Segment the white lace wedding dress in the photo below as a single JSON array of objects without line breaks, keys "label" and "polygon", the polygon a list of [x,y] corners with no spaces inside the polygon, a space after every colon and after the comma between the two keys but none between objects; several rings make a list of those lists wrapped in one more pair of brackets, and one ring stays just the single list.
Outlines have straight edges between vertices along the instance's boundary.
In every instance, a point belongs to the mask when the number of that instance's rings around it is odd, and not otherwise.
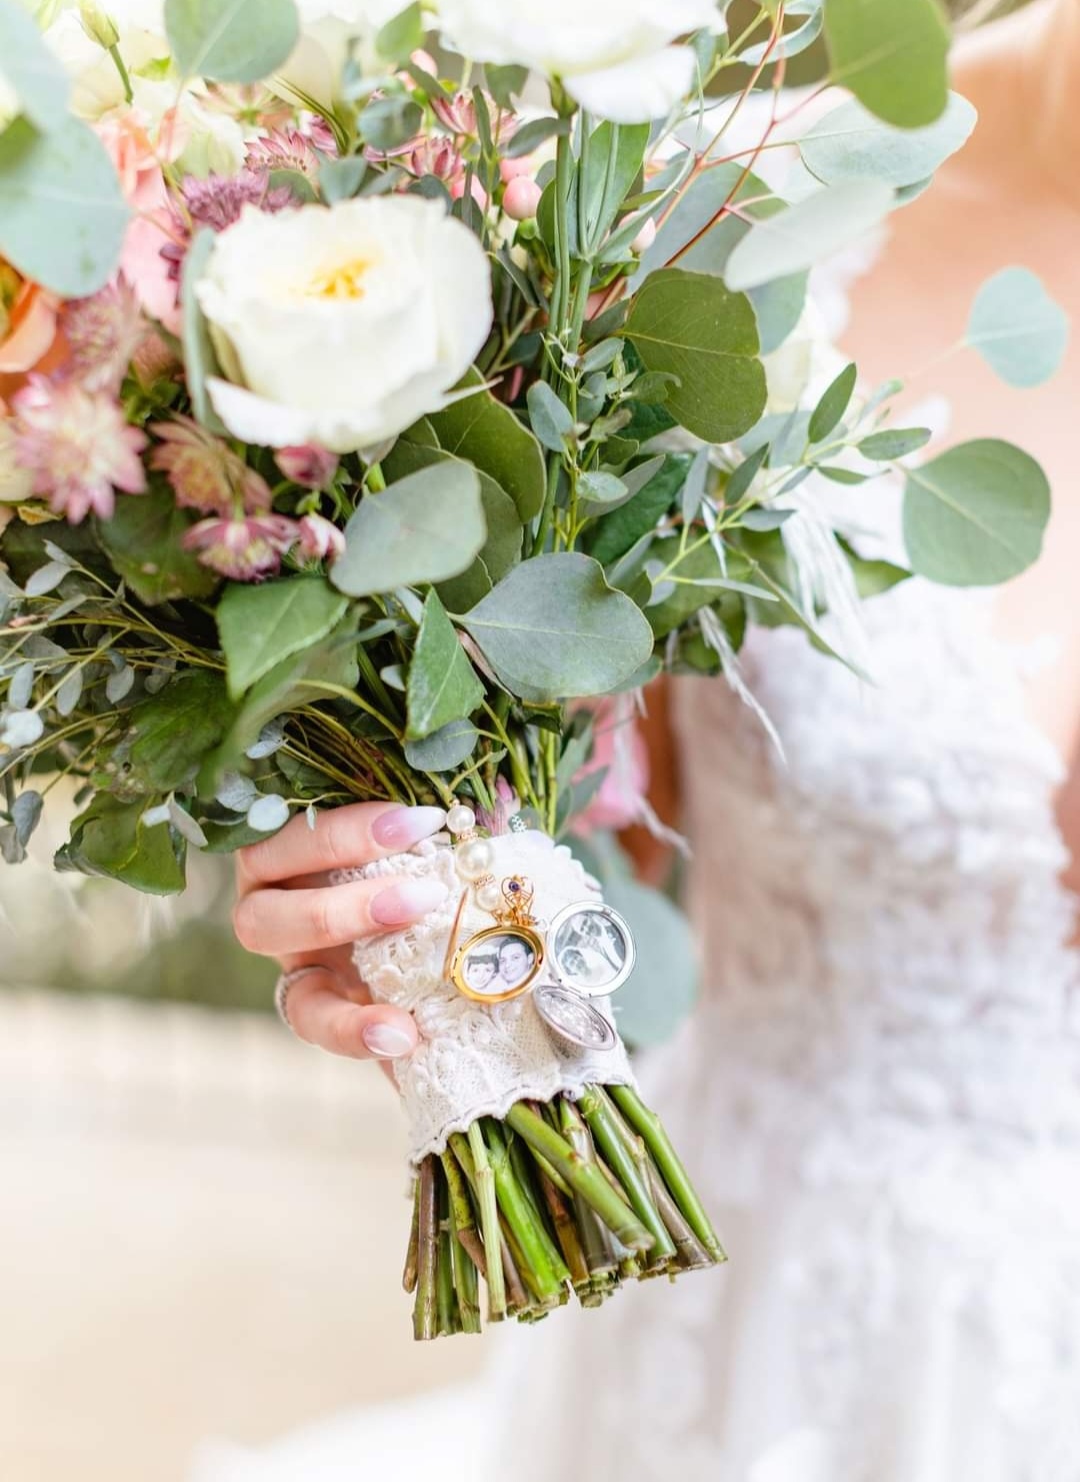
[{"label": "white lace wedding dress", "polygon": [[[341,1419],[317,1448],[205,1467],[198,1482],[333,1482],[347,1478],[603,1482],[1073,1482],[1080,1478],[1080,1030],[1075,1011],[1078,963],[1068,946],[1075,906],[1057,879],[1066,856],[1051,804],[1062,766],[1025,717],[1022,665],[991,633],[984,594],[943,592],[912,581],[865,607],[877,688],[865,685],[790,628],[753,632],[743,656],[746,679],[777,727],[788,757],[782,761],[756,718],[721,681],[682,681],[676,688],[693,858],[692,903],[704,942],[709,987],[682,1035],[645,1065],[645,1081],[716,1218],[732,1259],[725,1269],[625,1291],[598,1313],[561,1313],[537,1329],[491,1335],[494,1374],[486,1390],[453,1394],[454,1436],[479,1438],[471,1456],[447,1455],[429,1401]],[[514,1426],[489,1456],[479,1447],[500,1415]]]}]

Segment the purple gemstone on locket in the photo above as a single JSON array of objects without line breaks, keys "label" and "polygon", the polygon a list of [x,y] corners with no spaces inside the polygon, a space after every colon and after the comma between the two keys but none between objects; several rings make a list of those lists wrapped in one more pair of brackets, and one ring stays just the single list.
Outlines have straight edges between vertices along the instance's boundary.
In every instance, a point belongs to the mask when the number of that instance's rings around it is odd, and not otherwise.
[{"label": "purple gemstone on locket", "polygon": [[516,881],[510,881],[508,888],[511,893],[518,893],[521,888],[520,884]]}]

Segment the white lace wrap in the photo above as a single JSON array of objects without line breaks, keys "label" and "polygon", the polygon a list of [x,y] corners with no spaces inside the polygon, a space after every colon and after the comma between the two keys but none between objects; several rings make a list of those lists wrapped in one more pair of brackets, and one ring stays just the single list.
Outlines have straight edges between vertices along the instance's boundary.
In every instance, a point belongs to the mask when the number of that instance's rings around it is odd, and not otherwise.
[{"label": "white lace wrap", "polygon": [[[414,1162],[445,1147],[450,1132],[464,1131],[481,1115],[501,1116],[522,1099],[547,1100],[561,1091],[576,1096],[590,1083],[634,1083],[622,1041],[610,1050],[576,1050],[553,1039],[534,1008],[531,993],[501,1004],[486,1004],[465,998],[444,980],[443,970],[449,937],[463,889],[448,842],[434,840],[349,873],[353,879],[400,875],[435,877],[448,886],[448,902],[412,927],[355,944],[354,960],[374,999],[413,1012],[422,1038],[415,1054],[393,1066],[410,1126],[410,1154]],[[535,889],[532,909],[541,925],[563,907],[576,901],[601,899],[599,887],[567,847],[536,831],[494,837],[496,878],[519,873],[530,877]],[[471,899],[462,917],[459,940],[494,923]],[[608,1000],[594,999],[593,1005],[608,1014]]]}]

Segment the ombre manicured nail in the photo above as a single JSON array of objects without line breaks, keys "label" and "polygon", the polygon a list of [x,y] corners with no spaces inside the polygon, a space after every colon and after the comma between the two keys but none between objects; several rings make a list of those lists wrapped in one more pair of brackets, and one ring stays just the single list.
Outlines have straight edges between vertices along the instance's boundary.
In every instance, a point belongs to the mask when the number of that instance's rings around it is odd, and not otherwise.
[{"label": "ombre manicured nail", "polygon": [[415,1045],[415,1040],[398,1026],[377,1022],[365,1028],[362,1034],[363,1042],[371,1054],[380,1058],[394,1059],[410,1054]]},{"label": "ombre manicured nail", "polygon": [[404,850],[429,837],[445,825],[446,813],[440,808],[429,806],[399,806],[382,813],[371,826],[372,837],[379,846],[392,850]]},{"label": "ombre manicured nail", "polygon": [[377,924],[388,926],[404,925],[418,920],[441,904],[447,898],[448,890],[440,881],[429,879],[410,879],[396,883],[380,892],[371,903],[371,917]]}]

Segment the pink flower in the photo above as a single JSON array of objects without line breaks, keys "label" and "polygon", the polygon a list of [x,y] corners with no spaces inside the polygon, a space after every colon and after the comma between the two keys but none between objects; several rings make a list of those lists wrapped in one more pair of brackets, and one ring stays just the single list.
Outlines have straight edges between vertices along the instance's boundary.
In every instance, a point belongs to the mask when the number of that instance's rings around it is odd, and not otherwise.
[{"label": "pink flower", "polygon": [[293,126],[286,126],[252,142],[248,147],[246,163],[252,169],[258,171],[289,169],[297,171],[314,183],[318,180],[319,156],[312,140]]},{"label": "pink flower", "polygon": [[281,558],[296,541],[299,532],[295,522],[283,516],[267,513],[253,515],[240,519],[206,519],[194,525],[183,538],[183,548],[197,553],[200,562],[228,579],[244,582],[258,582],[280,570]]},{"label": "pink flower", "polygon": [[344,553],[346,546],[344,533],[330,521],[318,514],[308,514],[299,520],[299,532],[298,552],[304,559],[334,561]]},{"label": "pink flower", "polygon": [[236,513],[239,506],[247,514],[265,513],[271,508],[272,494],[264,480],[224,443],[189,418],[177,414],[173,421],[152,424],[149,430],[162,441],[154,448],[149,461],[152,468],[165,473],[178,505],[224,516]]},{"label": "pink flower", "polygon": [[[126,232],[120,266],[146,312],[176,334],[180,328],[176,285],[161,252],[176,236],[161,160],[136,110],[129,110],[97,122],[96,130],[117,169],[124,195],[134,214]],[[184,148],[181,129],[169,115],[160,125],[166,163]]]},{"label": "pink flower", "polygon": [[270,188],[268,170],[245,167],[233,176],[211,174],[205,178],[187,176],[182,185],[183,200],[193,222],[220,231],[237,222],[246,204],[252,204],[272,214],[296,203],[289,187]]},{"label": "pink flower", "polygon": [[32,475],[34,493],[48,496],[52,510],[78,525],[91,510],[103,519],[113,515],[115,489],[134,494],[146,491],[146,474],[139,456],[149,440],[141,430],[127,425],[118,402],[104,394],[90,392],[73,381],[54,385],[35,375],[13,401],[16,417],[16,454],[18,462]]},{"label": "pink flower", "polygon": [[542,195],[541,187],[532,179],[523,175],[511,180],[505,187],[503,199],[503,208],[506,214],[514,220],[523,221],[534,218]]},{"label": "pink flower", "polygon": [[21,375],[34,369],[52,348],[56,335],[59,301],[56,296],[21,276],[14,267],[0,258],[0,376]]},{"label": "pink flower", "polygon": [[463,157],[451,141],[443,138],[434,137],[422,139],[412,150],[405,161],[406,166],[415,177],[434,176],[462,193],[466,169]]},{"label": "pink flower", "polygon": [[645,744],[636,724],[633,696],[620,695],[601,699],[594,707],[594,743],[592,757],[574,779],[577,783],[602,768],[608,768],[604,779],[590,803],[574,821],[575,830],[582,833],[598,830],[625,828],[639,819],[649,780],[648,756]]},{"label": "pink flower", "polygon": [[339,461],[337,455],[315,444],[279,448],[275,454],[275,460],[282,474],[292,482],[311,489],[322,489],[328,486],[337,471]]},{"label": "pink flower", "polygon": [[136,294],[121,273],[117,280],[90,297],[67,302],[62,312],[61,327],[70,351],[69,371],[87,390],[117,393],[147,332]]}]

